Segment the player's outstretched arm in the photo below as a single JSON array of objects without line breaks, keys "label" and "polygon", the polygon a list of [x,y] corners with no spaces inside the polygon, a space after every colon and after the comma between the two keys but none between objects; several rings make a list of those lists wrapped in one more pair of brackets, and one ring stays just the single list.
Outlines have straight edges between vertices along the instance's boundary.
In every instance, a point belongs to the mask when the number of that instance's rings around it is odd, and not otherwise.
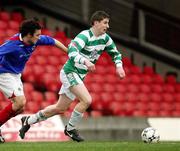
[{"label": "player's outstretched arm", "polygon": [[67,47],[63,46],[65,45],[63,44],[59,41],[55,39],[55,46],[59,48],[65,52],[67,52],[68,48],[67,50]]}]

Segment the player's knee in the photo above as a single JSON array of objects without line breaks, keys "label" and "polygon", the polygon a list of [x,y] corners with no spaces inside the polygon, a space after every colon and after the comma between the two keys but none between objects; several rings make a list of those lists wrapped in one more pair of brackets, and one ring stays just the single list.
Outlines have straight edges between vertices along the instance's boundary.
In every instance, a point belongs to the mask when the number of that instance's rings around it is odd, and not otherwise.
[{"label": "player's knee", "polygon": [[15,110],[19,110],[23,111],[26,103],[26,99],[25,98],[21,98],[17,99],[17,98],[12,101],[15,103],[13,103]]},{"label": "player's knee", "polygon": [[90,95],[86,97],[83,102],[84,104],[87,108],[91,105],[92,101],[92,97]]}]

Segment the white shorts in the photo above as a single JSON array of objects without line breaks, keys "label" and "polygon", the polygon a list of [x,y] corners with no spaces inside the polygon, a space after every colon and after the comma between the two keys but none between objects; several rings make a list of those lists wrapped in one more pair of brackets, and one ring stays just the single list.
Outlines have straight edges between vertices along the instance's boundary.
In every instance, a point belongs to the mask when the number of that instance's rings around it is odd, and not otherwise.
[{"label": "white shorts", "polygon": [[61,90],[60,88],[59,94],[64,94],[73,101],[76,97],[72,92],[70,92],[69,88],[74,85],[83,84],[83,82],[80,78],[77,73],[74,72],[66,74],[65,73],[63,69],[60,71],[60,79],[62,83]]},{"label": "white shorts", "polygon": [[5,73],[0,73],[0,89],[4,94],[7,98],[10,98],[18,96],[24,96],[23,85],[21,79],[21,74],[17,74]]}]

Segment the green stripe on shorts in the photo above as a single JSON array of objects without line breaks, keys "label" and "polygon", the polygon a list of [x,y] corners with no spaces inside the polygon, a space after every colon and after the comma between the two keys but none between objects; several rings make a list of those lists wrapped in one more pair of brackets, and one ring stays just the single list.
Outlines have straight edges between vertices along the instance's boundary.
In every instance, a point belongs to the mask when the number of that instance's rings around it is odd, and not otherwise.
[{"label": "green stripe on shorts", "polygon": [[66,76],[71,86],[79,84],[78,82],[73,74],[74,73],[70,73],[66,74]]}]

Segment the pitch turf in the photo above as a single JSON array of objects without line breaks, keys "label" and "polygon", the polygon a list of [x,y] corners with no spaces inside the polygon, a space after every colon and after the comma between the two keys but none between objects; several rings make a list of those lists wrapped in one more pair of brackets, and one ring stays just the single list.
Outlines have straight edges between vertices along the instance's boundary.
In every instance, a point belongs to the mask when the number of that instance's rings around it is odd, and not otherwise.
[{"label": "pitch turf", "polygon": [[27,142],[17,142],[0,144],[0,151],[180,151],[180,142],[162,142],[155,144],[146,144],[142,142],[105,142],[101,141],[93,142],[85,142],[79,143],[73,142],[69,141],[71,142],[31,142],[33,143]]}]

